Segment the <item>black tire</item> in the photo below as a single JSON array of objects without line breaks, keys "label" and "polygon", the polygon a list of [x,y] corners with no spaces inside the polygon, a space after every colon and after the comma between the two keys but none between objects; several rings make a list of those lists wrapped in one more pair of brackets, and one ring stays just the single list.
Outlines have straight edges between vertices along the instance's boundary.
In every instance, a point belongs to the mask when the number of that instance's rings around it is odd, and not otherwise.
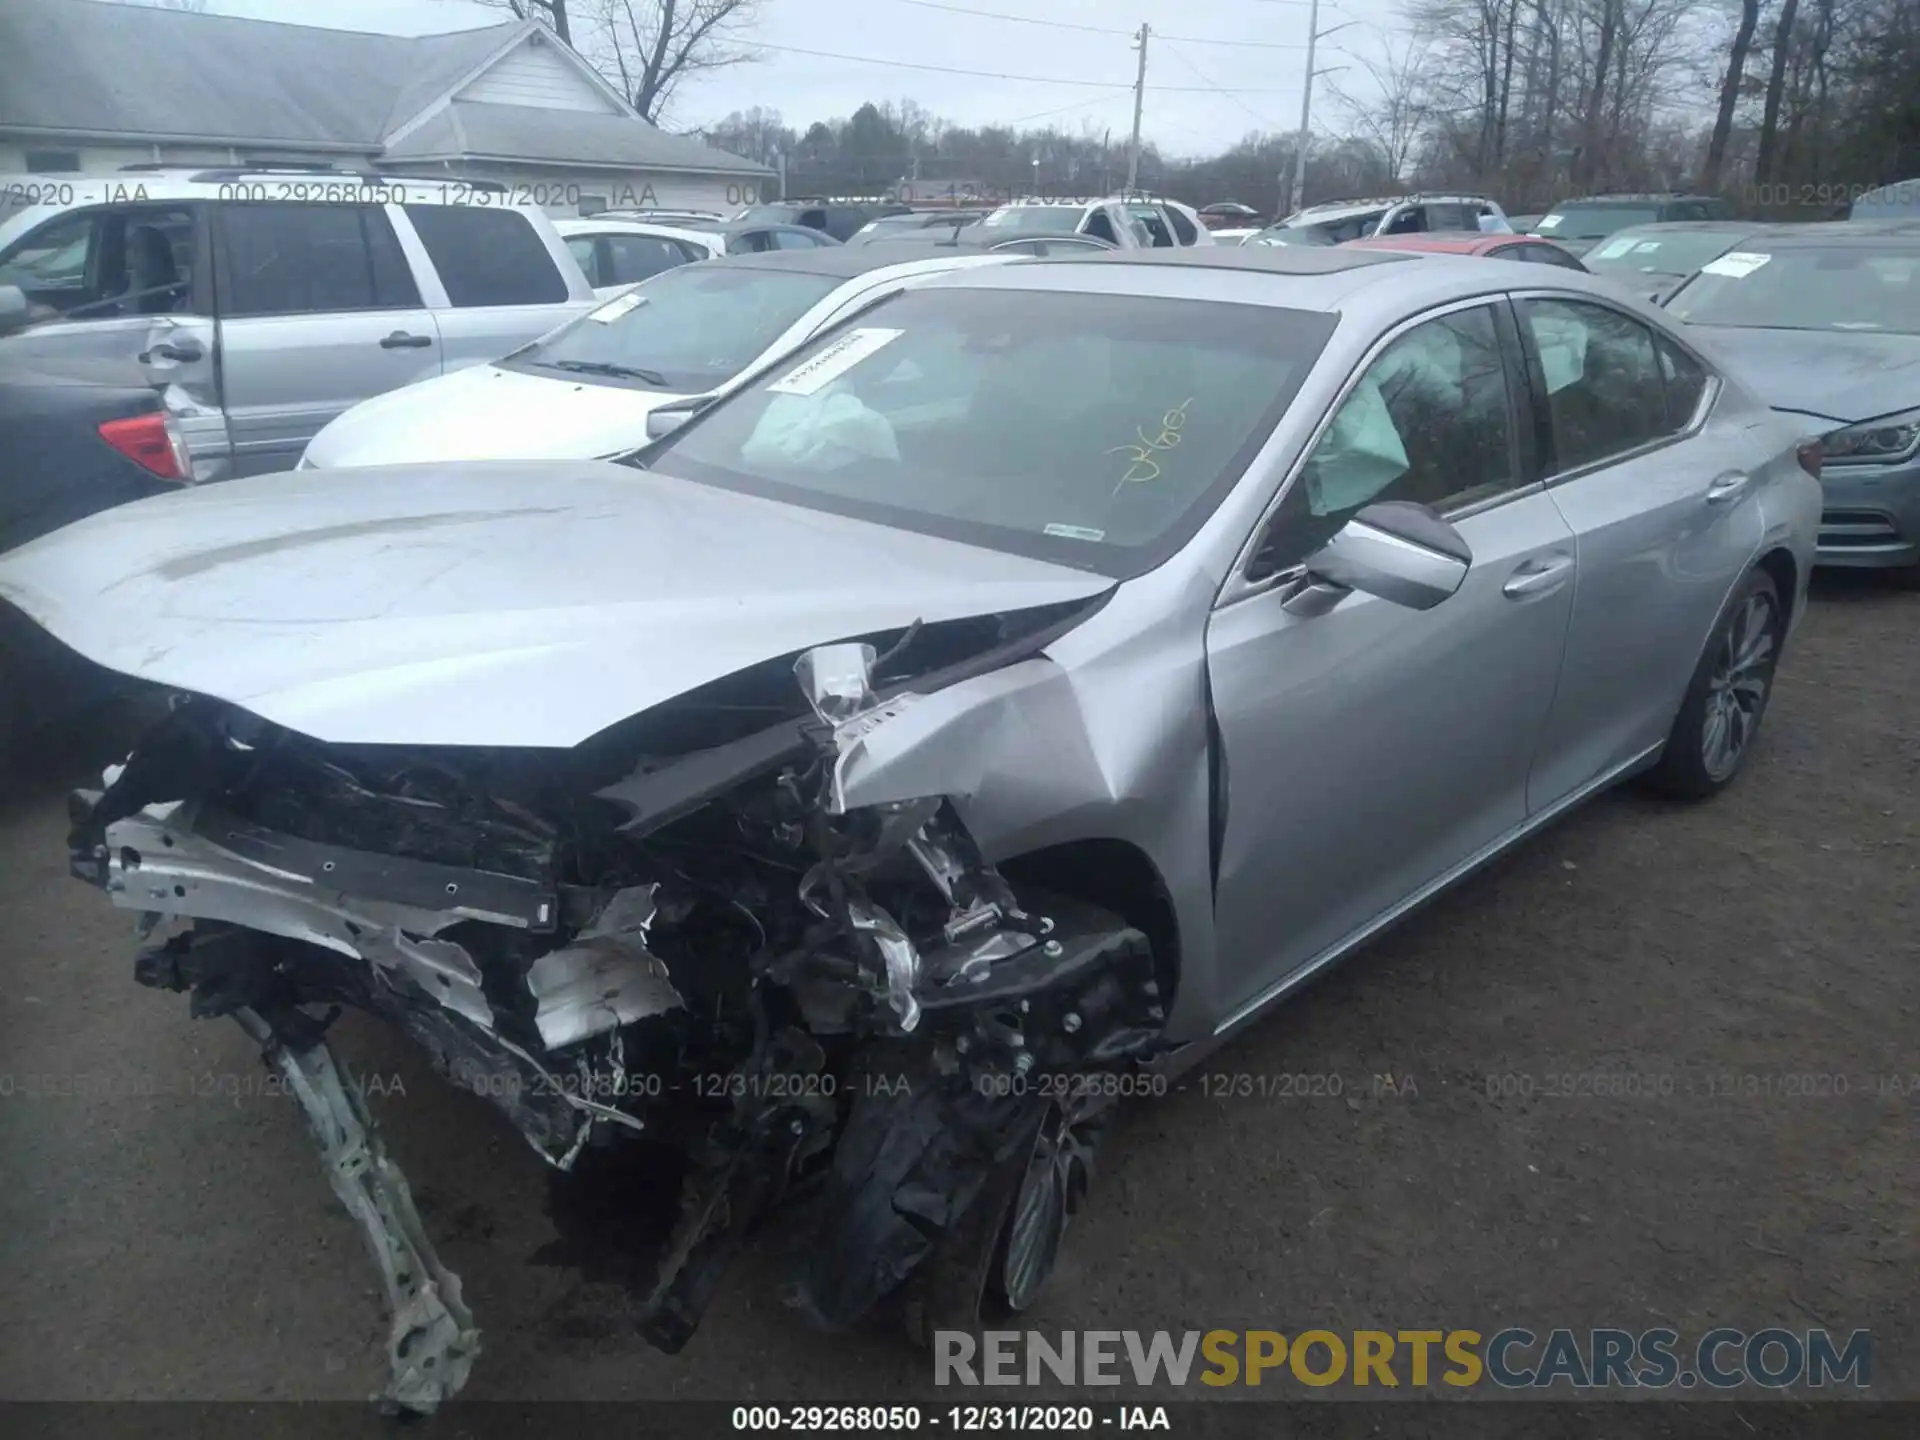
[{"label": "black tire", "polygon": [[1061,1197],[1065,1208],[1052,1241],[1057,1247],[1071,1215],[1078,1209],[1090,1177],[1091,1162],[1107,1116],[1083,1117],[1070,1127],[1058,1105],[1050,1102],[1038,1107],[1023,1140],[989,1177],[971,1207],[942,1239],[938,1248],[913,1275],[901,1292],[901,1314],[910,1341],[929,1350],[938,1331],[962,1331],[973,1334],[999,1326],[1030,1305],[1043,1288],[1057,1250],[1049,1253],[1042,1275],[1016,1303],[1008,1288],[1008,1255],[1030,1166],[1045,1163],[1034,1158],[1044,1132],[1063,1137],[1071,1132],[1072,1157],[1065,1169],[1072,1177]]},{"label": "black tire", "polygon": [[0,776],[12,775],[22,761],[22,751],[30,729],[25,697],[26,685],[25,669],[9,646],[5,635],[0,633]]},{"label": "black tire", "polygon": [[[1751,755],[1773,689],[1774,673],[1785,632],[1785,614],[1778,588],[1768,572],[1757,570],[1749,574],[1733,596],[1706,643],[1660,759],[1646,779],[1651,787],[1673,798],[1697,802],[1718,793],[1735,780]],[[1716,743],[1724,738],[1732,748]]]}]

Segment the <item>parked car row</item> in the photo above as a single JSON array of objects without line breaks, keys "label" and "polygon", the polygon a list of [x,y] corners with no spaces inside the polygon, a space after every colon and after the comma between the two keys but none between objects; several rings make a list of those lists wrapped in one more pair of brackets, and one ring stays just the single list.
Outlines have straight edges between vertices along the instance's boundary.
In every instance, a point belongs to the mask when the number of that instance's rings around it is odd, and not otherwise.
[{"label": "parked car row", "polygon": [[[1043,257],[886,243],[708,259],[662,271],[495,364],[374,399],[327,428],[398,464],[312,468],[176,490],[89,516],[0,557],[0,598],[87,661],[180,697],[125,763],[70,799],[72,869],[145,923],[135,979],[239,1024],[300,1106],[382,1269],[394,1315],[387,1403],[427,1411],[462,1388],[480,1352],[475,1319],[326,1035],[343,1007],[385,1021],[499,1109],[544,1163],[583,1178],[640,1164],[673,1175],[681,1215],[633,1316],[655,1346],[685,1347],[736,1253],[787,1215],[793,1308],[827,1329],[893,1313],[918,1343],[1032,1311],[1060,1254],[1120,1095],[1157,1093],[1383,928],[1587,799],[1632,776],[1698,801],[1742,775],[1802,615],[1821,522],[1823,450],[1690,324],[1569,266],[1399,250],[1380,246],[1124,246]],[[1737,277],[1840,267],[1781,251],[1719,266],[1736,288],[1699,297],[1706,318],[1740,314]],[[699,395],[626,455],[632,417]]]},{"label": "parked car row", "polygon": [[146,383],[162,390],[201,481],[288,470],[321,426],[362,399],[493,358],[592,308],[594,289],[552,222],[536,207],[444,203],[427,187],[405,204],[311,202],[232,197],[273,195],[272,187],[239,183],[252,172],[142,172],[135,183],[66,187],[72,201],[21,206],[0,223],[0,362],[83,379],[137,363]]}]

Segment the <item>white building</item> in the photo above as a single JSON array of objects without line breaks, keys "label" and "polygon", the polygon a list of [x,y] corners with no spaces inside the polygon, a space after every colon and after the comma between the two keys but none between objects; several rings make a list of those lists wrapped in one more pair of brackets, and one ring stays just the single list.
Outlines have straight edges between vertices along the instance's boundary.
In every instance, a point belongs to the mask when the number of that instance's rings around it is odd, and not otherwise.
[{"label": "white building", "polygon": [[758,201],[771,170],[693,139],[666,133],[640,117],[621,94],[549,30],[531,20],[420,38],[378,35],[86,0],[3,0],[0,20],[0,175],[119,172],[129,166],[295,164],[505,182],[512,198],[567,216],[609,207],[689,207],[725,211]]}]

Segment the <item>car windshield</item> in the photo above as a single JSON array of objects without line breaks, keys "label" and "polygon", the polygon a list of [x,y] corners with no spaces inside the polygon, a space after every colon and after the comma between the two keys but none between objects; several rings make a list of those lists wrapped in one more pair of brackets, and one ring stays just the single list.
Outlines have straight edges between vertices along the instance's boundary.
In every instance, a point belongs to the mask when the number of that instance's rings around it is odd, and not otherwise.
[{"label": "car windshield", "polygon": [[1920,335],[1920,247],[1872,250],[1850,246],[1805,245],[1768,251],[1737,249],[1711,261],[1667,304],[1671,314],[1690,323],[1748,328],[1872,332]]},{"label": "car windshield", "polygon": [[1080,206],[1017,205],[1004,207],[986,216],[980,223],[987,228],[1008,233],[1049,233],[1074,232],[1086,213]]},{"label": "car windshield", "polygon": [[1614,235],[1583,258],[1588,268],[1600,274],[1638,273],[1684,277],[1733,247],[1740,238],[1740,232],[1677,232],[1663,225],[1626,230]]},{"label": "car windshield", "polygon": [[1533,226],[1533,233],[1557,239],[1599,239],[1631,226],[1639,226],[1657,222],[1660,208],[1656,205],[1572,205],[1549,212]]},{"label": "car windshield", "polygon": [[695,393],[737,375],[786,329],[843,282],[835,278],[800,272],[711,263],[670,269],[617,296],[501,363],[537,373],[567,375],[584,381]]},{"label": "car windshield", "polygon": [[644,461],[666,474],[1123,577],[1149,569],[1169,556],[1219,503],[1290,402],[1334,328],[1333,315],[1225,303],[1055,291],[969,288],[907,290],[808,346],[670,437]]}]

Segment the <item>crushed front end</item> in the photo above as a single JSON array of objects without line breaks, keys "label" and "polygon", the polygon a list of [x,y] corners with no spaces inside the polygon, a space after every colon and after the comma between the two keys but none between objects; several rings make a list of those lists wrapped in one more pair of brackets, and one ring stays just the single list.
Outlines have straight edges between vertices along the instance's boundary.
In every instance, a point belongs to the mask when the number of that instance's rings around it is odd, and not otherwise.
[{"label": "crushed front end", "polygon": [[428,1412],[464,1384],[480,1335],[326,1033],[343,1006],[372,1013],[414,1040],[448,1080],[492,1100],[548,1166],[570,1173],[588,1150],[643,1144],[667,1147],[680,1161],[677,1219],[639,1296],[642,1333],[668,1352],[687,1343],[732,1256],[771,1216],[783,1215],[803,1237],[787,1300],[815,1325],[845,1326],[891,1296],[916,1334],[1025,1306],[1046,1275],[1116,1085],[1077,1082],[1121,1072],[1158,1048],[1164,1001],[1147,939],[1108,912],[1065,895],[1015,892],[971,840],[952,795],[847,809],[835,773],[854,741],[914,699],[911,676],[1034,630],[1042,618],[946,629],[808,650],[707,685],[569,751],[326,745],[209,698],[183,697],[98,791],[73,796],[73,869],[140,917],[139,982],[190,994],[193,1015],[236,1018],[302,1104],[335,1192],[359,1222],[384,1279],[391,1311],[389,1407]]}]

